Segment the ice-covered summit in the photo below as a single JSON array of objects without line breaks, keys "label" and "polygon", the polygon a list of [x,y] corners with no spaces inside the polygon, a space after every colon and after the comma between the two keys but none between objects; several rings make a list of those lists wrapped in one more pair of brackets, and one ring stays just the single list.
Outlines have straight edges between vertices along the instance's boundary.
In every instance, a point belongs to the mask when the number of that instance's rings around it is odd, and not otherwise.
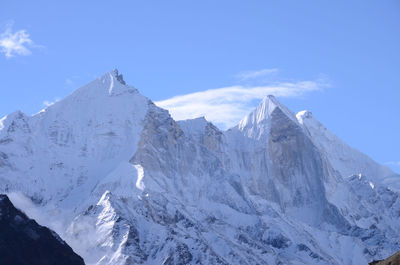
[{"label": "ice-covered summit", "polygon": [[119,70],[115,69],[101,76],[95,80],[84,86],[76,90],[73,94],[81,94],[87,96],[97,96],[104,95],[115,96],[127,93],[137,93],[137,89],[133,87],[127,85],[123,79],[122,73],[120,75],[118,71]]},{"label": "ice-covered summit", "polygon": [[293,121],[297,122],[295,115],[285,106],[280,103],[274,96],[270,95],[265,97],[257,107],[239,122],[238,127],[237,125],[238,130],[243,131],[248,137],[253,138],[262,138],[264,134],[270,130],[270,125],[272,114],[284,116]]}]

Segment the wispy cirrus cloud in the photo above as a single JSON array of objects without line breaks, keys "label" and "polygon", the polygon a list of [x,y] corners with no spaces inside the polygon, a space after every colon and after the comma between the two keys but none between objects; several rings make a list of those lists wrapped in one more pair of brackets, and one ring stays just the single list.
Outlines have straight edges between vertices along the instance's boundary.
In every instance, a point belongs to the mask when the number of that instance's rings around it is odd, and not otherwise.
[{"label": "wispy cirrus cloud", "polygon": [[226,129],[235,125],[257,105],[261,99],[268,95],[273,95],[277,97],[298,97],[310,92],[322,90],[328,84],[323,80],[316,80],[317,81],[278,82],[269,85],[251,86],[244,86],[240,85],[207,90],[173,97],[168,99],[154,102],[159,106],[168,110],[175,120],[179,120],[195,118],[203,116],[208,120],[212,122],[221,128]]},{"label": "wispy cirrus cloud", "polygon": [[280,71],[276,68],[271,68],[269,69],[264,69],[252,71],[245,71],[238,74],[236,76],[239,80],[244,81],[246,80],[260,78],[276,74]]},{"label": "wispy cirrus cloud", "polygon": [[26,30],[21,30],[13,31],[11,24],[7,24],[4,32],[0,34],[0,52],[5,54],[4,55],[8,58],[18,55],[26,56],[31,54],[30,48],[34,46],[34,44]]}]

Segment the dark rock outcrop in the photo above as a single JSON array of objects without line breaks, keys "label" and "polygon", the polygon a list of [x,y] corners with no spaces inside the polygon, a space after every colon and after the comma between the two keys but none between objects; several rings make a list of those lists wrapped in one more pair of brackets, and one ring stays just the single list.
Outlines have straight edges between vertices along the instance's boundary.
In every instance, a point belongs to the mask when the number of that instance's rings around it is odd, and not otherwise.
[{"label": "dark rock outcrop", "polygon": [[367,265],[400,265],[400,251],[396,253],[388,258],[384,260],[377,261],[373,261]]},{"label": "dark rock outcrop", "polygon": [[399,251],[388,258],[383,260],[375,260],[367,264],[370,265],[400,265],[400,251]]},{"label": "dark rock outcrop", "polygon": [[80,265],[84,264],[83,259],[78,255],[53,231],[46,227],[40,225],[34,220],[29,218],[22,212],[14,207],[14,206],[6,195],[0,195],[0,264],[7,265],[28,265]]}]

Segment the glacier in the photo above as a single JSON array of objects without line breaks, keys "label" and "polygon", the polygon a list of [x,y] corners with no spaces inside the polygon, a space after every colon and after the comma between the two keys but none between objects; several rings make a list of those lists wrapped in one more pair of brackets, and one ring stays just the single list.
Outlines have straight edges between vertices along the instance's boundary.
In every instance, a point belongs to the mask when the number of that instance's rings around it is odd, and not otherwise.
[{"label": "glacier", "polygon": [[126,84],[117,70],[113,70],[75,91],[64,99],[31,116],[18,111],[10,114],[0,120],[0,192],[22,196],[31,203],[14,203],[41,224],[53,228],[89,264],[363,264],[389,256],[400,249],[400,176],[345,143],[327,129],[308,111],[293,113],[273,96],[266,96],[257,108],[246,116],[233,128],[222,131],[202,117],[190,120],[176,121],[164,110],[139,93],[137,89]]}]

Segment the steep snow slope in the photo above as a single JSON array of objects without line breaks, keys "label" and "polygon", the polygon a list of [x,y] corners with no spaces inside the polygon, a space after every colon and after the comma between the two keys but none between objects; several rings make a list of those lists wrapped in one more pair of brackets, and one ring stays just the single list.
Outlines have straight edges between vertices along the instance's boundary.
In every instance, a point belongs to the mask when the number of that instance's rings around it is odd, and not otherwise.
[{"label": "steep snow slope", "polygon": [[0,192],[22,192],[36,203],[43,222],[49,222],[85,260],[89,264],[361,264],[384,257],[400,248],[399,231],[400,202],[398,192],[387,187],[387,182],[381,180],[389,178],[398,184],[398,176],[343,143],[305,112],[295,115],[272,96],[266,97],[257,108],[232,129],[223,132],[203,118],[176,122],[169,114],[138,93],[135,88],[127,86],[117,71],[111,71],[34,116],[30,117],[18,112],[9,115],[0,121]]},{"label": "steep snow slope", "polygon": [[299,122],[303,125],[313,142],[323,154],[328,159],[332,166],[336,170],[343,176],[347,177],[353,174],[361,174],[369,176],[377,181],[382,180],[388,177],[395,175],[390,169],[377,163],[364,154],[349,146],[328,130],[317,120],[313,117],[311,112],[305,111],[301,111],[296,116]]}]

